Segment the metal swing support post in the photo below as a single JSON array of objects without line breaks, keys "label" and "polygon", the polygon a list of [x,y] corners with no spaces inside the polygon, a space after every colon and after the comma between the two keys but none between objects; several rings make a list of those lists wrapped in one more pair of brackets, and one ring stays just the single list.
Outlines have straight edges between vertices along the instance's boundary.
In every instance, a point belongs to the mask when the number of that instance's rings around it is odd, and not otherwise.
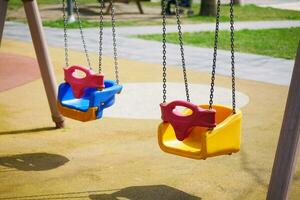
[{"label": "metal swing support post", "polygon": [[[64,119],[58,110],[56,104],[57,90],[57,86],[54,74],[53,67],[51,62],[46,42],[41,19],[36,0],[22,0],[28,23],[30,30],[33,43],[41,74],[48,101],[52,116],[52,119],[55,123],[57,128],[62,128],[64,125]],[[0,22],[0,43],[1,45],[2,33],[3,31],[8,0],[0,0],[0,13],[1,17]]]},{"label": "metal swing support post", "polygon": [[285,111],[278,144],[277,148],[274,162],[267,196],[267,200],[288,200],[288,193],[291,183],[293,176],[296,163],[297,153],[299,148],[300,132],[300,41],[299,43],[295,63],[289,90]]},{"label": "metal swing support post", "polygon": [[0,0],[0,45],[1,47],[2,35],[3,37],[3,32],[5,21],[7,9],[8,0]]}]

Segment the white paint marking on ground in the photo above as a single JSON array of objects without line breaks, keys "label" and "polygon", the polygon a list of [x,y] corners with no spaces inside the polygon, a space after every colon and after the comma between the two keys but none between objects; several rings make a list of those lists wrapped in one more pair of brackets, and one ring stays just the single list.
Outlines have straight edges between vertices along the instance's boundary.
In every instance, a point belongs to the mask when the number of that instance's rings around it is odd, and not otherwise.
[{"label": "white paint marking on ground", "polygon": [[[141,119],[160,119],[161,114],[159,105],[162,101],[162,83],[154,82],[150,83],[129,83],[123,84],[123,89],[122,93],[116,96],[116,103],[111,107],[105,110],[104,111],[104,116],[107,117],[118,118]],[[210,85],[198,84],[189,84],[191,98],[191,102],[197,104],[205,104],[209,102],[209,97]],[[187,98],[185,97],[184,84],[182,83],[173,83],[167,83],[167,101],[177,100],[179,99],[184,100]],[[220,104],[231,105],[231,89],[222,87],[216,87],[215,89],[214,102]],[[250,98],[245,94],[237,91],[236,94],[237,102],[237,106],[240,108],[248,104]]]}]

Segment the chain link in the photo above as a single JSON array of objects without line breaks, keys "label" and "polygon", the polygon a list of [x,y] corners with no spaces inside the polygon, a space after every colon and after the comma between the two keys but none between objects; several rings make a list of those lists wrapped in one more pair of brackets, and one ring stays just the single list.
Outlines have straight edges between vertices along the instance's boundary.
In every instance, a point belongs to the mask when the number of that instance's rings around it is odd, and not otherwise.
[{"label": "chain link", "polygon": [[175,9],[177,21],[178,32],[178,36],[180,48],[181,55],[182,67],[184,80],[186,96],[187,101],[190,102],[189,89],[187,76],[186,67],[184,52],[183,43],[183,36],[182,32],[180,16],[179,12],[179,4],[178,0],[175,0]]},{"label": "chain link", "polygon": [[162,24],[163,28],[162,26],[163,31],[162,36],[163,58],[163,63],[162,61],[163,67],[163,103],[166,103],[166,87],[167,89],[166,80],[167,73],[166,64],[167,64],[166,59],[166,0],[162,0],[162,13],[163,17]]},{"label": "chain link", "polygon": [[[213,61],[211,77],[211,87],[210,92],[209,109],[212,109],[214,92],[214,91],[216,68],[218,41],[219,28],[220,18],[220,8],[221,2],[218,0],[217,4],[216,25],[215,32],[214,46]],[[235,93],[235,71],[234,40],[234,25],[233,4],[233,0],[230,0],[230,19],[231,41],[231,60],[232,82],[232,101],[233,113],[235,113],[236,106]],[[163,19],[162,23],[163,27],[162,39],[163,45],[162,44],[163,50],[163,102],[166,103],[166,68],[166,0],[163,0],[162,7],[162,11]],[[190,101],[189,96],[188,84],[186,72],[184,53],[181,26],[179,11],[178,6],[178,1],[176,0],[176,15],[178,28],[178,32],[182,61],[182,65],[186,91],[187,101]]]},{"label": "chain link", "polygon": [[65,60],[65,66],[66,68],[69,67],[69,62],[68,47],[68,42],[67,29],[67,25],[68,21],[67,23],[66,10],[66,4],[65,0],[62,0],[63,8],[63,13],[64,29],[64,44]]},{"label": "chain link", "polygon": [[231,62],[232,80],[232,106],[233,114],[237,113],[236,112],[236,100],[235,89],[236,91],[235,84],[235,62],[234,39],[234,15],[233,4],[233,0],[231,0],[230,3],[230,27],[231,35],[230,33],[231,45]]},{"label": "chain link", "polygon": [[77,17],[77,21],[79,26],[80,34],[83,46],[83,47],[87,61],[88,66],[91,70],[92,69],[91,66],[90,58],[89,57],[87,48],[83,32],[82,23],[81,18],[80,20],[79,8],[77,4],[77,0],[74,0],[74,6]]},{"label": "chain link", "polygon": [[[183,44],[183,37],[181,27],[181,22],[180,18],[178,0],[176,0],[175,6],[177,23],[178,31],[178,36],[180,48],[182,65],[183,75],[185,87],[186,97],[188,102],[190,102],[189,89],[187,76],[185,60]],[[167,69],[166,64],[167,66],[166,55],[166,0],[163,0],[162,5],[162,12],[163,18],[162,22],[163,30],[162,36],[163,58],[163,63],[162,61],[163,67],[163,101],[165,104],[166,100],[166,95],[167,91],[166,90],[167,86],[166,83]]]},{"label": "chain link", "polygon": [[100,1],[100,12],[99,29],[99,62],[98,69],[99,75],[102,71],[102,61],[103,47],[103,43],[102,45],[103,41],[103,9],[105,5],[104,4],[104,0],[100,0],[99,3]]},{"label": "chain link", "polygon": [[119,84],[119,80],[118,65],[118,61],[117,56],[118,58],[117,51],[116,38],[115,21],[115,11],[114,4],[113,0],[110,0],[111,8],[111,19],[112,29],[113,45],[114,57],[115,73],[116,79],[116,83]]},{"label": "chain link", "polygon": [[218,39],[219,28],[220,14],[220,4],[221,4],[220,0],[218,0],[217,3],[216,23],[215,33],[214,44],[213,62],[212,66],[211,81],[210,96],[209,105],[209,109],[212,109],[213,102],[214,90],[215,80],[216,62],[217,57]]}]

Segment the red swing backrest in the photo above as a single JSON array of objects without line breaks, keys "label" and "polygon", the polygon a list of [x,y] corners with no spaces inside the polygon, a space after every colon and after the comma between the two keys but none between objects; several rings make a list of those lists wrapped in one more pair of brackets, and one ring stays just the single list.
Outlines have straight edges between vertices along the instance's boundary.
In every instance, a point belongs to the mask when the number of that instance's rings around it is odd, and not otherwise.
[{"label": "red swing backrest", "polygon": [[[212,109],[210,110],[205,109],[186,101],[178,100],[168,103],[164,103],[160,104],[162,116],[162,120],[171,124],[172,125],[176,135],[176,138],[181,141],[188,137],[191,129],[192,127],[197,126],[212,128],[216,126],[215,117],[215,115],[216,111]],[[176,106],[182,106],[187,108],[191,110],[193,114],[187,115],[185,115],[175,111]]]},{"label": "red swing backrest", "polygon": [[[65,81],[70,84],[71,87],[73,91],[73,93],[76,98],[80,98],[84,94],[84,90],[87,88],[97,88],[102,89],[105,87],[104,82],[104,75],[102,74],[96,74],[91,70],[85,67],[77,65],[73,65],[73,66],[66,68],[64,68]],[[81,78],[75,76],[74,73],[77,69],[78,70],[84,73],[85,73],[85,77]]]}]

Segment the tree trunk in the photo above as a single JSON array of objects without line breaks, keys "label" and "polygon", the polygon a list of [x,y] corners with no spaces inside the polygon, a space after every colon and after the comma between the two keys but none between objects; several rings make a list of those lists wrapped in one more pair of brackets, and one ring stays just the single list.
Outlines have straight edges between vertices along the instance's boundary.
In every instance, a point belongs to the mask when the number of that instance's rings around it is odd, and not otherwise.
[{"label": "tree trunk", "polygon": [[236,5],[243,5],[244,1],[245,0],[233,0],[233,4]]},{"label": "tree trunk", "polygon": [[201,0],[200,12],[199,15],[202,16],[216,16],[216,0]]}]

